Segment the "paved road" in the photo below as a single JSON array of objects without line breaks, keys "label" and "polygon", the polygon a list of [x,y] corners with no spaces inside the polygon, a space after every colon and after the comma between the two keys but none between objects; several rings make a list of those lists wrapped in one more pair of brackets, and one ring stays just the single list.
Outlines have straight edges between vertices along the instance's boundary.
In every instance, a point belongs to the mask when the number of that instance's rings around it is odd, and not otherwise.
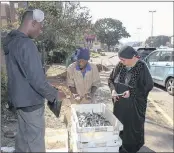
[{"label": "paved road", "polygon": [[151,92],[150,91],[150,96],[154,101],[171,119],[172,120],[174,120],[173,113],[174,109],[173,111],[173,103],[174,103],[173,99],[174,97],[168,94],[165,90],[165,89],[157,85],[155,85],[156,87],[155,86]]}]

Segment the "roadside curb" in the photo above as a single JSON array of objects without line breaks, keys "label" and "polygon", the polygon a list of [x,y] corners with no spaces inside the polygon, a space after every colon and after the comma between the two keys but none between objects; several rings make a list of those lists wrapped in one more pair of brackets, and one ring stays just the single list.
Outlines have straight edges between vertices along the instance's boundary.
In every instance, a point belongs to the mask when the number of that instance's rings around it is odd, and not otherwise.
[{"label": "roadside curb", "polygon": [[150,100],[151,104],[156,108],[167,121],[167,123],[171,126],[172,126],[173,129],[173,120],[167,115],[168,114],[164,112],[164,110],[159,107],[151,97],[149,94],[148,100]]}]

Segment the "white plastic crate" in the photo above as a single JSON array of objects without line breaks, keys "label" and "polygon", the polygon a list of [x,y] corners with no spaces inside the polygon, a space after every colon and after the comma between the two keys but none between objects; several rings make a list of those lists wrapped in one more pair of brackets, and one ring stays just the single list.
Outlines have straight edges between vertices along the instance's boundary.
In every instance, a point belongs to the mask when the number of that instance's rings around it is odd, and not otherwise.
[{"label": "white plastic crate", "polygon": [[118,147],[120,147],[122,144],[122,140],[119,138],[115,139],[113,136],[108,140],[107,141],[104,139],[97,140],[95,139],[96,140],[92,139],[91,141],[87,142],[83,142],[79,141],[77,134],[78,136],[78,134],[71,131],[71,139],[73,139],[73,143],[76,143],[77,144],[77,148],[83,149],[84,148],[91,148],[106,147],[115,147],[113,146]]},{"label": "white plastic crate", "polygon": [[119,138],[119,131],[105,132],[97,132],[93,131],[89,132],[78,133],[77,130],[75,122],[74,123],[72,118],[71,121],[72,119],[71,124],[72,122],[71,128],[71,132],[76,134],[77,140],[77,141],[86,143],[89,142],[94,141],[96,142],[101,140],[105,140],[105,142],[113,140],[118,140]]},{"label": "white plastic crate", "polygon": [[119,152],[119,147],[118,146],[110,147],[105,147],[91,148],[85,148],[81,149],[77,147],[77,143],[74,143],[73,146],[73,152]]},{"label": "white plastic crate", "polygon": [[[73,118],[73,122],[75,122],[76,128],[77,133],[96,132],[117,132],[123,130],[123,125],[121,123],[108,108],[107,108],[105,104],[101,103],[99,104],[83,104],[77,105],[75,104],[71,105],[72,116]],[[102,113],[111,124],[113,126],[105,126],[89,127],[80,127],[79,124],[76,112],[78,112],[77,111],[81,113],[84,112],[92,112],[92,111],[96,113]]]}]

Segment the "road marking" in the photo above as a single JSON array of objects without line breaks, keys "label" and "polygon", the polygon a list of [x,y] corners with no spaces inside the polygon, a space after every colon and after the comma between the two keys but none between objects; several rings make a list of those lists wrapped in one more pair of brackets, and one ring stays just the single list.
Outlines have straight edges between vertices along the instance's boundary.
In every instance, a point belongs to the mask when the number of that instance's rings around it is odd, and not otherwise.
[{"label": "road marking", "polygon": [[173,127],[173,119],[172,121],[171,117],[168,116],[166,112],[165,114],[165,111],[158,106],[153,99],[149,96],[148,98],[152,104],[163,116],[172,127]]}]

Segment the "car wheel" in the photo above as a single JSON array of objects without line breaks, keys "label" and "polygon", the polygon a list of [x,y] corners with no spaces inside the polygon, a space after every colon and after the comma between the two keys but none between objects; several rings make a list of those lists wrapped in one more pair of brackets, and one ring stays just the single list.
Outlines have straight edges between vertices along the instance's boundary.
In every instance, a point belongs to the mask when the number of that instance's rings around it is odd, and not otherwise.
[{"label": "car wheel", "polygon": [[174,78],[170,78],[167,82],[166,85],[166,89],[169,94],[174,96]]}]

